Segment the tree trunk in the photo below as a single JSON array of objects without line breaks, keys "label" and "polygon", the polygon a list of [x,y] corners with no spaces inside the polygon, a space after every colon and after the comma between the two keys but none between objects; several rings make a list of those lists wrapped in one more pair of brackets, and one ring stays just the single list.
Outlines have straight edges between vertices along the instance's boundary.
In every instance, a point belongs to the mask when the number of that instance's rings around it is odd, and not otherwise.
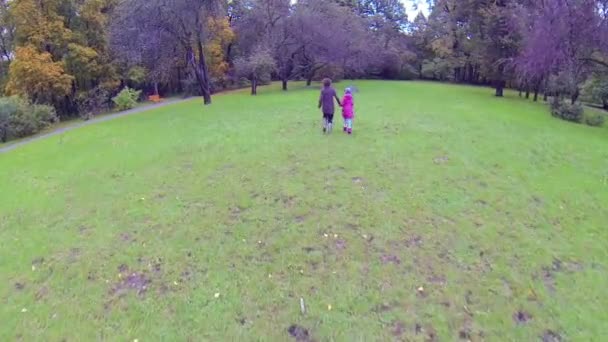
[{"label": "tree trunk", "polygon": [[158,82],[155,81],[154,84],[154,95],[158,96],[159,95],[158,86]]},{"label": "tree trunk", "polygon": [[183,92],[182,85],[182,80],[181,67],[178,67],[177,70],[177,92],[181,94]]},{"label": "tree trunk", "polygon": [[283,91],[287,91],[288,89],[288,80],[285,78],[283,78],[282,81],[282,89]]},{"label": "tree trunk", "polygon": [[608,99],[604,99],[602,100],[603,104],[603,108],[604,110],[608,110]]},{"label": "tree trunk", "polygon": [[307,77],[306,86],[310,87],[312,83],[312,80],[314,76],[314,73],[310,73]]},{"label": "tree trunk", "polygon": [[495,96],[498,97],[503,97],[504,93],[504,91],[505,81],[497,81],[496,86],[496,91]]},{"label": "tree trunk", "polygon": [[521,99],[522,95],[522,90],[523,89],[519,88],[519,96]]},{"label": "tree trunk", "polygon": [[531,98],[530,97],[530,91],[527,87],[525,97],[527,99]]},{"label": "tree trunk", "polygon": [[548,94],[546,90],[543,95],[543,101],[546,102],[548,101]]},{"label": "tree trunk", "polygon": [[253,96],[257,95],[257,79],[255,78],[254,77],[251,81],[251,95]]},{"label": "tree trunk", "polygon": [[198,78],[203,97],[204,101],[204,105],[208,105],[212,102],[211,98],[211,94],[209,84],[208,72],[204,52],[203,45],[200,39],[198,39],[197,43],[198,57],[199,55],[198,65],[196,68],[197,73],[200,74]]},{"label": "tree trunk", "polygon": [[573,95],[572,93],[571,100],[571,104],[575,104],[579,97],[580,93],[578,89],[577,89]]},{"label": "tree trunk", "polygon": [[533,101],[536,102],[538,101],[538,98],[539,90],[537,86],[534,90],[534,94]]}]

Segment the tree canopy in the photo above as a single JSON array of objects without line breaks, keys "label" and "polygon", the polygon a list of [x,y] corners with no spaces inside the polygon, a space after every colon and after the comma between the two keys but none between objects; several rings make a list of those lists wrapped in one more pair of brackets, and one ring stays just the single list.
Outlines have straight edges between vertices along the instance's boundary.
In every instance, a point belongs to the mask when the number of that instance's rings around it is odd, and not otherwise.
[{"label": "tree canopy", "polygon": [[520,0],[428,0],[430,12],[409,18],[402,1],[395,0],[206,0],[0,0],[0,86],[5,95],[18,95],[32,102],[54,106],[60,116],[78,115],[80,110],[93,104],[111,105],[111,98],[126,87],[138,88],[148,95],[185,94],[202,95],[204,104],[210,104],[212,93],[223,89],[243,86],[244,78],[256,84],[279,79],[287,91],[289,80],[305,80],[308,84],[323,77],[342,78],[426,79],[494,86],[499,97],[506,87],[518,88],[528,93],[555,94],[577,103],[582,92],[594,93],[588,98],[601,99],[608,72],[608,0],[562,0],[542,1]]}]

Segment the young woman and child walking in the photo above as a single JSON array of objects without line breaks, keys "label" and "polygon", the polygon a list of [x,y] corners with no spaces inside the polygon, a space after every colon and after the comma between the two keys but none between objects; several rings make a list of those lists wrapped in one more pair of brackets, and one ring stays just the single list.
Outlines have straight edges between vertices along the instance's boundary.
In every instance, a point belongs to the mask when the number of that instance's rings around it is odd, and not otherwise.
[{"label": "young woman and child walking", "polygon": [[354,115],[354,101],[352,93],[352,89],[348,88],[345,89],[345,93],[342,100],[339,99],[335,90],[331,85],[332,81],[327,78],[323,80],[323,88],[320,95],[318,107],[322,110],[323,116],[323,132],[328,134],[331,133],[333,126],[333,119],[335,111],[334,98],[340,107],[342,107],[342,114],[344,122],[343,131],[349,134],[352,134]]}]

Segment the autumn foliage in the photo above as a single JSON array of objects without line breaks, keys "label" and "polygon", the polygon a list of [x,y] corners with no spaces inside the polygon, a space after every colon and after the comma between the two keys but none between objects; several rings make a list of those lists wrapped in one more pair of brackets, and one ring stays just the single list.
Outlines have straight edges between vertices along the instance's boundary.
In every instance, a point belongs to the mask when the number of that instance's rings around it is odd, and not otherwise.
[{"label": "autumn foliage", "polygon": [[11,63],[9,71],[9,81],[7,85],[7,91],[8,95],[19,95],[25,98],[29,98],[35,102],[50,103],[55,99],[69,94],[73,77],[65,72],[63,62],[54,62],[50,53],[46,52],[39,52],[31,46],[25,47],[18,47],[15,52],[15,60]]}]

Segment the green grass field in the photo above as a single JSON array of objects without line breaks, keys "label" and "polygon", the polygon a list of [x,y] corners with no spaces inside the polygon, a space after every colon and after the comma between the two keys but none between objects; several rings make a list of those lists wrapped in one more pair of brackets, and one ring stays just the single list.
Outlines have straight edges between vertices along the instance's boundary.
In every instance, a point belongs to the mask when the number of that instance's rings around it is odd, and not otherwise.
[{"label": "green grass field", "polygon": [[[255,99],[244,92],[216,96],[213,106],[203,108],[198,99],[84,128],[35,142],[0,156],[0,341],[34,341],[127,341],[314,340],[318,341],[453,340],[599,340],[608,334],[608,279],[608,209],[608,131],[553,119],[544,105],[523,100],[510,93],[503,99],[494,98],[490,89],[437,84],[357,81],[355,133],[349,138],[336,128],[332,136],[322,136],[316,104],[318,91],[296,86],[286,94],[273,87],[263,88]],[[305,301],[306,313],[301,314],[300,297]]]}]

